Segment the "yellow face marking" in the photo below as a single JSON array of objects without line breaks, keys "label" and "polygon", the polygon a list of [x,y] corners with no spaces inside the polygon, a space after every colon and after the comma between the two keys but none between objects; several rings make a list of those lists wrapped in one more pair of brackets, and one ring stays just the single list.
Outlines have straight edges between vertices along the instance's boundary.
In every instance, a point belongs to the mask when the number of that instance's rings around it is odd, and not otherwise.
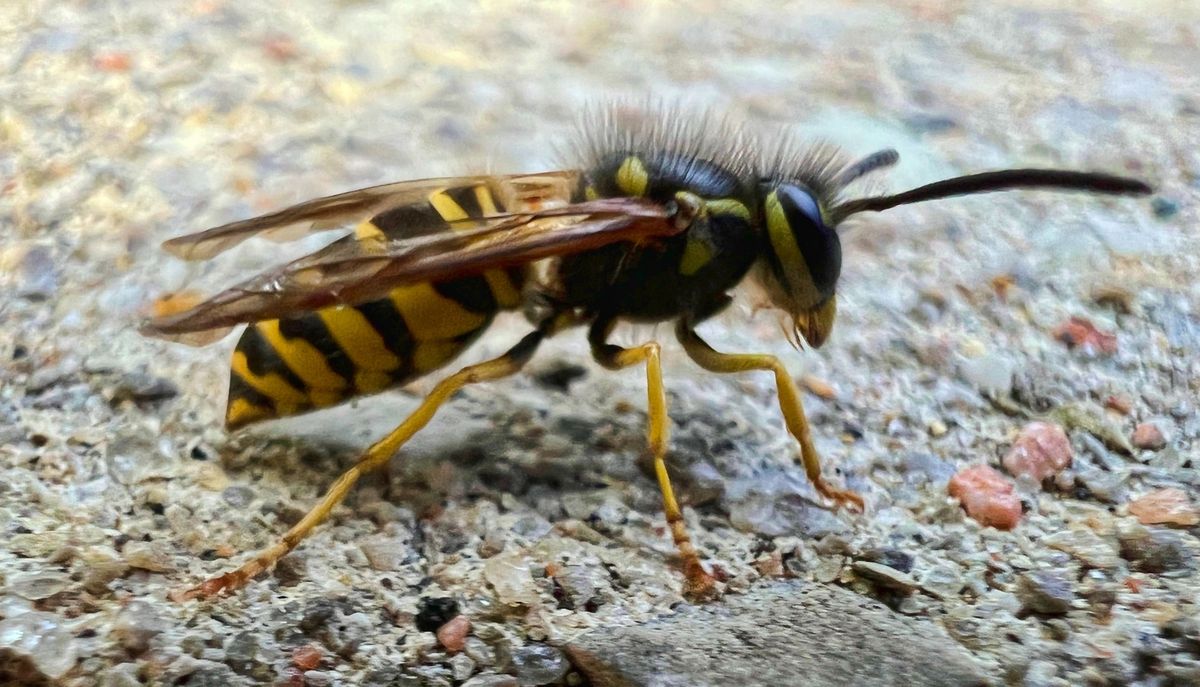
[{"label": "yellow face marking", "polygon": [[355,376],[355,385],[359,392],[364,393],[374,393],[385,389],[392,385],[392,379],[385,373],[376,371],[364,370],[359,370]]},{"label": "yellow face marking", "polygon": [[[507,308],[515,307],[521,303],[520,293],[506,272],[502,270],[487,270],[483,275],[498,305]],[[497,215],[498,209],[490,189],[485,184],[479,184],[474,190],[476,200],[484,216]]]},{"label": "yellow face marking", "polygon": [[232,372],[237,375],[250,386],[271,399],[277,403],[303,404],[307,402],[307,397],[303,391],[294,388],[278,374],[272,373],[260,376],[250,371],[245,353],[240,351],[235,351],[232,358],[231,365]]},{"label": "yellow face marking", "polygon": [[305,340],[300,338],[292,339],[285,338],[280,331],[278,320],[269,320],[255,325],[266,340],[295,374],[311,389],[336,390],[344,389],[347,385],[346,381],[332,370],[320,352]]},{"label": "yellow face marking", "polygon": [[356,226],[355,231],[356,238],[361,241],[368,240],[385,240],[386,237],[382,230],[370,220],[365,220]]},{"label": "yellow face marking", "polygon": [[463,346],[458,342],[451,340],[432,340],[420,343],[415,349],[413,355],[413,367],[418,372],[428,372],[440,367],[456,356]]},{"label": "yellow face marking", "polygon": [[317,311],[319,316],[338,345],[347,355],[357,369],[387,372],[398,368],[401,362],[385,345],[382,337],[370,324],[366,317],[356,309],[348,306],[334,306]]},{"label": "yellow face marking", "polygon": [[227,427],[233,428],[238,427],[275,416],[274,410],[253,404],[242,398],[234,398],[229,402],[225,421]]},{"label": "yellow face marking", "polygon": [[617,171],[615,180],[618,187],[621,191],[630,196],[640,197],[645,195],[649,182],[648,173],[642,161],[634,156],[628,156],[622,163]]},{"label": "yellow face marking", "polygon": [[476,330],[486,322],[487,316],[468,311],[457,302],[440,294],[427,282],[398,287],[388,294],[402,316],[407,327],[416,341],[432,341],[450,339]]},{"label": "yellow face marking", "polygon": [[599,195],[597,191],[593,185],[589,184],[584,189],[585,200],[589,201],[593,201],[599,199]]},{"label": "yellow face marking", "polygon": [[765,199],[764,206],[769,240],[784,272],[785,285],[793,299],[813,301],[818,297],[806,262],[777,196],[773,190]]},{"label": "yellow face marking", "polygon": [[749,209],[743,202],[730,198],[725,198],[705,201],[705,207],[710,214],[719,215],[729,215],[738,217],[746,221],[751,221],[751,214]]},{"label": "yellow face marking", "polygon": [[694,274],[710,261],[712,257],[712,252],[710,247],[706,242],[693,238],[689,238],[686,244],[679,268],[681,274],[689,276]]},{"label": "yellow face marking", "polygon": [[448,194],[444,190],[431,193],[428,198],[429,202],[439,214],[446,222],[453,222],[468,219],[469,217],[465,210]]}]

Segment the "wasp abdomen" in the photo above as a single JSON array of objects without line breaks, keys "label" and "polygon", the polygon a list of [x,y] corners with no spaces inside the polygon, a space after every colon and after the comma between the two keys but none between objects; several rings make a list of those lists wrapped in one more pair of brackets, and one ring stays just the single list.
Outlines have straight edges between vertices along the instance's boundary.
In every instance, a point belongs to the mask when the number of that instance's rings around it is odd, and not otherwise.
[{"label": "wasp abdomen", "polygon": [[[416,283],[395,288],[384,298],[355,305],[332,306],[293,317],[258,322],[247,328],[235,347],[225,423],[231,429],[262,420],[287,416],[340,403],[347,399],[407,383],[452,361],[487,328],[497,311],[518,307],[524,274],[522,270],[492,270],[483,274],[433,283]],[[486,185],[476,185],[438,191],[426,201],[382,214],[358,226],[360,239],[377,232],[389,237],[401,234],[410,226],[430,227],[430,219],[436,220],[439,232],[474,227],[474,223],[463,221],[501,212]]]}]

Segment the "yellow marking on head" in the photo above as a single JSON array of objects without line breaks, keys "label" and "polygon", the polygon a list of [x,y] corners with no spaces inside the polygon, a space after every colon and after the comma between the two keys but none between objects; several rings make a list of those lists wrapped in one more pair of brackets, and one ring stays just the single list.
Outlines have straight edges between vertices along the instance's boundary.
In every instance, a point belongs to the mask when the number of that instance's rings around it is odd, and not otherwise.
[{"label": "yellow marking on head", "polygon": [[638,197],[644,196],[647,190],[649,181],[648,174],[643,162],[635,156],[628,156],[622,163],[617,171],[615,180],[618,188],[628,195]]},{"label": "yellow marking on head", "polygon": [[399,368],[401,361],[386,346],[382,337],[361,312],[350,306],[334,306],[321,309],[317,313],[338,345],[347,355],[357,369],[387,372]]},{"label": "yellow marking on head", "polygon": [[428,196],[428,201],[443,219],[447,222],[453,222],[468,219],[469,217],[465,210],[444,190],[440,190],[432,193]]},{"label": "yellow marking on head", "polygon": [[287,365],[310,389],[339,390],[346,388],[347,381],[334,372],[320,352],[311,344],[302,338],[288,339],[280,332],[278,320],[269,320],[255,325],[270,345]]},{"label": "yellow marking on head", "polygon": [[437,369],[455,357],[463,347],[463,344],[453,340],[444,339],[424,341],[416,346],[413,355],[413,367],[415,371],[422,373]]},{"label": "yellow marking on head", "polygon": [[751,214],[749,209],[745,204],[738,200],[731,198],[718,199],[705,201],[705,207],[710,214],[719,215],[729,215],[738,217],[746,221],[751,221]]},{"label": "yellow marking on head", "polygon": [[385,240],[386,236],[382,230],[370,220],[364,220],[356,226],[355,231],[356,238],[361,241],[366,240]]},{"label": "yellow marking on head", "polygon": [[228,428],[237,428],[257,421],[275,417],[275,410],[251,403],[243,398],[232,398],[228,404],[225,423]]},{"label": "yellow marking on head", "polygon": [[712,258],[712,251],[707,242],[694,238],[689,238],[686,244],[679,268],[681,274],[689,276],[694,274],[707,264]]},{"label": "yellow marking on head", "polygon": [[359,370],[355,376],[355,385],[358,391],[362,393],[373,393],[384,390],[393,384],[391,377],[385,373],[376,371],[364,370]]},{"label": "yellow marking on head", "polygon": [[773,250],[781,265],[789,297],[796,299],[814,300],[818,295],[808,267],[776,192],[772,191],[765,199],[764,205],[768,235]]},{"label": "yellow marking on head", "polygon": [[589,201],[593,201],[599,199],[599,193],[593,185],[589,184],[585,187],[584,192],[585,200]]},{"label": "yellow marking on head", "polygon": [[414,339],[419,342],[450,339],[476,330],[487,321],[487,315],[473,313],[454,300],[440,294],[428,283],[418,283],[394,288],[389,295]]},{"label": "yellow marking on head", "polygon": [[250,386],[269,398],[277,404],[281,403],[304,404],[308,400],[303,390],[296,389],[277,373],[271,373],[260,376],[250,371],[245,353],[241,351],[235,351],[232,357],[231,370]]}]

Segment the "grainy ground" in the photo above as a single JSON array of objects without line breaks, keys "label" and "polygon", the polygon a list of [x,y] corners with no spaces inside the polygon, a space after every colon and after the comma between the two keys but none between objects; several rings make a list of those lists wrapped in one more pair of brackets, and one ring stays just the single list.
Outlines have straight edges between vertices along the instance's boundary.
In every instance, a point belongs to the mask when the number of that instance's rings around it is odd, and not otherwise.
[{"label": "grainy ground", "polygon": [[[668,344],[674,464],[698,546],[726,575],[730,594],[764,589],[764,575],[846,586],[890,603],[900,620],[938,623],[989,679],[1014,684],[1200,684],[1196,526],[1139,525],[1128,502],[1156,489],[1176,487],[1197,507],[1200,370],[1200,296],[1197,224],[1200,193],[1200,12],[1193,3],[877,2],[652,5],[491,2],[452,10],[423,3],[319,2],[55,2],[0,3],[0,470],[0,650],[6,675],[71,684],[504,684],[583,683],[558,650],[590,627],[609,632],[672,612],[680,589],[654,486],[639,464],[644,418],[640,373],[600,374],[575,333],[545,347],[529,376],[463,393],[396,462],[390,481],[369,481],[284,565],[237,596],[210,603],[169,603],[167,593],[222,570],[285,530],[362,447],[415,403],[417,388],[228,438],[220,429],[230,340],[199,350],[143,339],[134,330],[140,306],[161,290],[221,283],[279,260],[278,247],[253,244],[213,266],[188,268],[158,252],[159,240],[310,197],[387,180],[471,171],[544,169],[583,104],[603,98],[652,95],[722,108],[760,128],[789,124],[860,153],[895,145],[903,157],[889,184],[896,189],[959,172],[1013,165],[1058,165],[1133,173],[1156,183],[1152,201],[1018,193],[904,208],[864,221],[847,237],[840,323],[820,354],[791,352],[770,316],[706,325],[721,348],[780,352],[798,374],[829,382],[833,397],[805,396],[827,467],[869,500],[867,516],[825,511],[795,466],[766,379],[703,377]],[[1008,406],[1052,414],[1070,430],[1075,462],[1045,487],[1019,484],[1026,514],[1013,532],[980,528],[945,494],[948,477],[967,464],[998,464],[1025,421],[986,400],[984,392]],[[465,651],[452,655],[413,623],[423,598],[456,597],[473,628]],[[1093,357],[1063,345],[1051,332],[1074,316],[1116,335],[1117,352]],[[1146,421],[1166,435],[1163,447],[1124,455],[1107,447]],[[520,333],[506,321],[469,358],[497,352]],[[553,382],[576,363],[584,373],[563,392]]]}]

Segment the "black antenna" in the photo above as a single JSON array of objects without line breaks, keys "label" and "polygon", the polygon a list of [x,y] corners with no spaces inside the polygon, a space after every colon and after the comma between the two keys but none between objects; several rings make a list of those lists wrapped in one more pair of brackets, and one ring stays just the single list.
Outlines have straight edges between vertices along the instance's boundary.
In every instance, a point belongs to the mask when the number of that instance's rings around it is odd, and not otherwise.
[{"label": "black antenna", "polygon": [[1013,169],[975,174],[938,181],[897,194],[850,200],[836,206],[831,213],[838,223],[849,215],[866,211],[880,211],[901,205],[955,196],[1015,189],[1054,189],[1122,195],[1147,195],[1154,189],[1140,180],[1108,174],[1046,169]]},{"label": "black antenna", "polygon": [[874,171],[894,165],[899,161],[899,153],[893,149],[884,149],[866,156],[849,165],[838,175],[836,183],[842,186],[846,185]]}]

